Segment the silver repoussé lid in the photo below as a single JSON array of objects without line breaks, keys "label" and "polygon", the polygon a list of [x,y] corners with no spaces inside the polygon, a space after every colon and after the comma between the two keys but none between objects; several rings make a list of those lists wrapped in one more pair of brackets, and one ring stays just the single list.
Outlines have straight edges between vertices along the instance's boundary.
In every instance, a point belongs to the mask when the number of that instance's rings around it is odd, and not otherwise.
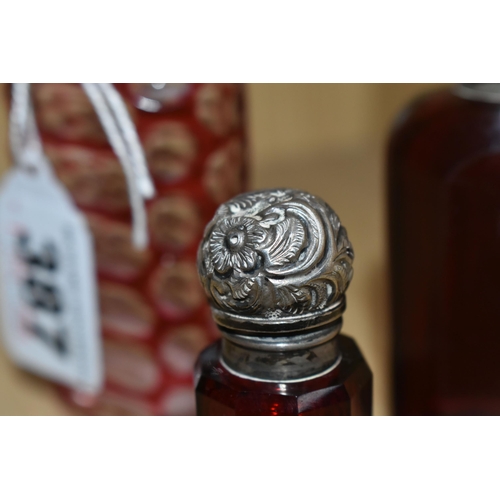
[{"label": "silver repouss\u00e9 lid", "polygon": [[324,328],[338,321],[345,309],[345,292],[352,278],[354,253],[346,232],[334,211],[321,199],[302,191],[290,189],[275,189],[247,193],[238,196],[220,206],[211,222],[207,225],[198,253],[198,267],[201,281],[210,302],[214,318],[221,330],[247,336],[259,335],[264,336],[297,335]]}]

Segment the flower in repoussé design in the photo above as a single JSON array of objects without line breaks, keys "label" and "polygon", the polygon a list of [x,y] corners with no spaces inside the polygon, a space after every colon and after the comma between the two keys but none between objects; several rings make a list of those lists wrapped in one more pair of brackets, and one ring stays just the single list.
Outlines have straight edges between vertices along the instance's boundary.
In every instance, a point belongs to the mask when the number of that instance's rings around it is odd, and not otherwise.
[{"label": "flower in repouss\u00e9 design", "polygon": [[213,230],[210,240],[210,252],[214,268],[219,274],[224,274],[232,270],[248,272],[256,267],[258,256],[256,250],[257,246],[262,242],[266,235],[265,232],[253,219],[246,217],[233,217],[221,221]]}]

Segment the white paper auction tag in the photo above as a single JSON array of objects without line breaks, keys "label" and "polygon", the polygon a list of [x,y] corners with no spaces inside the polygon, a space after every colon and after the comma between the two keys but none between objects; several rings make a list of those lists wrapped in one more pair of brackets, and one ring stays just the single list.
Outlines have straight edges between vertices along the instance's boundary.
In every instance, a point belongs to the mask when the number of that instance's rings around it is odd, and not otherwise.
[{"label": "white paper auction tag", "polygon": [[[46,166],[31,172],[26,168],[14,167],[4,178],[0,191],[0,252],[1,308],[2,329],[7,349],[16,363],[28,370],[76,389],[91,392],[98,392],[102,386],[103,368],[94,259],[92,241],[85,219],[76,207],[65,189],[50,171],[50,167]],[[44,154],[35,156],[34,161],[45,163]]]}]

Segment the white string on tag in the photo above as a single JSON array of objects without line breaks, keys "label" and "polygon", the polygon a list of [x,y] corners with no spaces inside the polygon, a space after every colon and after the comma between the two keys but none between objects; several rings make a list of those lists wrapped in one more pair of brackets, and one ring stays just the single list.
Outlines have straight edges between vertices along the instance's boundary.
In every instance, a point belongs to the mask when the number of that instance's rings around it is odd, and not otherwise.
[{"label": "white string on tag", "polygon": [[[145,248],[148,243],[148,236],[147,217],[144,200],[150,198],[155,194],[154,185],[149,174],[143,150],[138,137],[137,132],[126,107],[120,95],[110,83],[85,83],[81,85],[93,106],[110,143],[122,166],[126,178],[132,215],[132,238],[134,245],[138,248]],[[10,116],[10,137],[11,147],[16,163],[21,164],[25,163],[23,156],[31,149],[35,149],[43,155],[43,147],[36,126],[30,94],[30,83],[14,83],[12,87],[12,104]],[[46,170],[43,166],[39,166],[39,172]]]},{"label": "white string on tag", "polygon": [[154,187],[147,168],[143,152],[134,127],[129,115],[122,101],[123,109],[116,103],[121,97],[108,98],[113,93],[109,89],[112,84],[102,84],[86,83],[82,85],[98,116],[109,141],[123,168],[127,183],[132,214],[133,223],[132,230],[132,238],[134,245],[138,248],[146,248],[148,241],[147,216],[143,200],[154,196]]},{"label": "white string on tag", "polygon": [[97,85],[106,98],[112,112],[113,112],[116,122],[124,137],[125,145],[129,148],[129,152],[135,165],[134,171],[139,189],[144,197],[149,198],[154,197],[154,186],[151,180],[148,169],[146,159],[136,130],[131,120],[126,106],[121,96],[112,84],[104,83],[98,83]]},{"label": "white string on tag", "polygon": [[[9,136],[12,153],[16,164],[26,164],[24,157],[28,151],[34,151],[34,153],[43,153],[43,148],[36,129],[36,123],[34,119],[33,110],[30,104],[30,93],[29,84],[12,84],[12,104],[9,119]],[[45,165],[33,165],[34,168],[40,171],[46,171]]]}]

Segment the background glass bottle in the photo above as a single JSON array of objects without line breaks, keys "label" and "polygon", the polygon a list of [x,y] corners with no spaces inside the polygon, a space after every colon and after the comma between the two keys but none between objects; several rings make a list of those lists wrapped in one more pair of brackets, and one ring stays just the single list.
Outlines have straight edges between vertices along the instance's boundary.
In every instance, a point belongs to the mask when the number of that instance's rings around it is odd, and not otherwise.
[{"label": "background glass bottle", "polygon": [[106,382],[103,393],[96,398],[63,390],[68,400],[98,414],[193,414],[195,409],[192,385],[193,366],[199,351],[217,336],[196,273],[196,252],[203,228],[219,204],[241,191],[246,180],[243,86],[231,84],[115,84],[127,106],[140,138],[158,196],[148,202],[149,248],[139,251],[131,243],[130,209],[125,177],[94,111],[80,84],[33,84],[33,97],[38,125],[46,152],[57,175],[86,217],[94,237],[99,286],[99,298],[104,350]]},{"label": "background glass bottle", "polygon": [[396,123],[390,139],[388,157],[392,299],[394,341],[396,413],[406,415],[500,414],[500,368],[496,361],[500,352],[498,332],[500,328],[499,290],[500,268],[498,262],[500,247],[498,216],[500,205],[499,191],[500,163],[500,86],[496,84],[462,84],[420,98],[401,114]]}]

